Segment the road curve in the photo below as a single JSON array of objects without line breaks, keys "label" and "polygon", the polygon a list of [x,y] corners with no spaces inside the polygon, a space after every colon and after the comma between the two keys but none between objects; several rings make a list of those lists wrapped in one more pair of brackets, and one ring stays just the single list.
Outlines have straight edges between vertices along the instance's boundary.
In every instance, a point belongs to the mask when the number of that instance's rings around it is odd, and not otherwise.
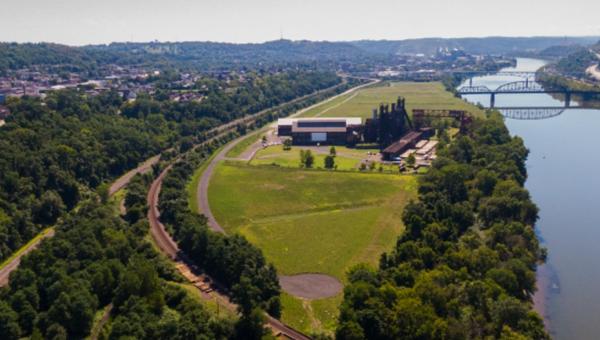
[{"label": "road curve", "polygon": [[[171,237],[160,220],[160,213],[158,209],[159,201],[159,196],[162,182],[174,164],[180,160],[181,156],[176,159],[167,167],[162,172],[153,182],[147,195],[148,211],[148,219],[151,230],[151,234],[161,251],[171,258],[180,267],[180,271],[194,272],[191,263],[184,254],[180,252],[176,242]],[[238,138],[221,149],[208,165],[203,174],[199,186],[207,191],[210,178],[212,173],[218,162],[224,159],[226,154],[238,143],[248,136],[243,136]],[[303,340],[311,339],[309,337],[283,323],[267,314],[267,327],[273,330],[274,335],[282,335],[290,339]],[[197,148],[227,134],[227,128],[232,128],[241,123],[246,123],[256,118],[273,109],[273,108],[259,112],[251,116],[245,117],[211,130],[216,135],[208,140],[195,146],[193,149]],[[225,233],[224,229],[217,223],[211,212],[205,194],[199,202],[204,201],[204,205],[200,203],[200,211],[205,212],[208,219],[208,224],[215,232]],[[219,300],[225,301],[229,301],[228,297],[217,290],[211,293],[216,295]],[[280,105],[285,105],[299,101],[327,90],[327,89],[294,100]],[[374,83],[374,82],[368,84],[362,85],[345,92],[341,95]],[[328,99],[327,101],[334,99],[338,95]],[[296,115],[306,111],[302,109]],[[319,106],[324,102],[319,102]]]},{"label": "road curve", "polygon": [[[176,242],[172,239],[159,219],[160,213],[158,209],[160,189],[164,178],[172,167],[172,165],[168,165],[152,183],[147,196],[149,210],[148,211],[148,219],[151,230],[151,234],[161,251],[168,256],[174,261],[176,261],[180,271],[194,272],[194,268],[190,265],[190,261],[184,255],[180,253]],[[271,328],[274,334],[281,334],[291,339],[302,340],[308,340],[310,338],[297,331],[292,328],[287,326],[280,321],[266,314],[267,320],[267,327]],[[219,300],[225,301],[229,301],[228,297],[216,290],[212,292]]]},{"label": "road curve", "polygon": [[[210,228],[215,231],[226,234],[224,228],[218,223],[211,210],[208,198],[208,188],[215,169],[218,163],[226,158],[226,154],[239,143],[248,136],[244,135],[236,139],[229,143],[223,148],[219,152],[216,156],[212,158],[200,178],[196,192],[199,212],[206,216]],[[344,92],[300,110],[288,117],[295,117],[302,114],[307,111],[336,99],[337,98],[351,93],[365,87],[373,85],[381,81],[373,78],[371,82],[354,87]],[[252,147],[258,148],[261,145],[253,145]]]}]

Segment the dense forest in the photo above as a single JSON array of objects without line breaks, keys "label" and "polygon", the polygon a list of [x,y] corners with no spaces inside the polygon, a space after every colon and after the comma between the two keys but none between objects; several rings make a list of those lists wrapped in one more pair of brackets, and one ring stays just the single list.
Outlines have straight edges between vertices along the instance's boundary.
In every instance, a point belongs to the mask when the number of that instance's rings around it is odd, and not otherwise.
[{"label": "dense forest", "polygon": [[113,91],[94,97],[88,97],[75,91],[60,91],[52,93],[44,100],[26,97],[10,101],[8,105],[12,113],[0,131],[0,147],[3,151],[0,155],[0,260],[4,259],[39,232],[43,227],[55,224],[64,213],[75,208],[87,191],[103,185],[133,168],[140,162],[172,146],[192,144],[202,140],[206,131],[227,122],[340,83],[340,79],[335,74],[311,72],[290,72],[255,77],[253,81],[227,92],[216,86],[207,88],[207,99],[200,103],[194,102],[179,103],[141,95],[135,102],[126,102]]},{"label": "dense forest", "polygon": [[473,338],[548,339],[541,317],[532,310],[531,297],[535,289],[535,269],[538,262],[545,259],[545,250],[540,248],[533,227],[538,211],[523,186],[526,176],[525,162],[528,152],[520,138],[510,136],[500,115],[495,113],[485,120],[475,120],[469,135],[461,135],[451,144],[442,149],[431,170],[419,180],[419,201],[409,203],[402,216],[407,230],[398,240],[394,251],[382,255],[379,268],[375,270],[366,266],[358,266],[350,270],[340,314],[340,322],[336,335],[339,339],[459,339]]},{"label": "dense forest", "polygon": [[[181,280],[164,258],[160,257],[146,238],[148,227],[147,220],[128,215],[127,221],[117,215],[115,206],[100,202],[96,195],[82,202],[79,210],[68,215],[58,227],[55,237],[43,243],[42,247],[25,258],[17,271],[11,275],[9,286],[0,289],[0,338],[8,340],[29,336],[33,339],[56,339],[83,338],[89,334],[98,321],[96,315],[110,309],[111,325],[98,332],[101,339],[120,339],[125,338],[148,339],[164,338],[175,339],[218,339],[235,338],[235,320],[215,318],[176,283]],[[145,194],[153,175],[142,176],[138,175],[129,186],[126,201],[127,211],[145,209]]]}]

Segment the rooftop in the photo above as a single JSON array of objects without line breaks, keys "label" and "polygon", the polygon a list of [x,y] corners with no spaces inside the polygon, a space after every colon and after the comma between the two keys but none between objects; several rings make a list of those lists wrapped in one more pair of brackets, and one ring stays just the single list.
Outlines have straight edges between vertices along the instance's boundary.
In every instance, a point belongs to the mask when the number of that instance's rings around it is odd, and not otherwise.
[{"label": "rooftop", "polygon": [[291,126],[296,123],[302,127],[308,127],[312,123],[316,125],[334,125],[337,123],[345,123],[345,126],[361,125],[363,120],[359,117],[334,117],[324,118],[318,117],[320,118],[282,118],[278,119],[278,125],[284,125]]}]

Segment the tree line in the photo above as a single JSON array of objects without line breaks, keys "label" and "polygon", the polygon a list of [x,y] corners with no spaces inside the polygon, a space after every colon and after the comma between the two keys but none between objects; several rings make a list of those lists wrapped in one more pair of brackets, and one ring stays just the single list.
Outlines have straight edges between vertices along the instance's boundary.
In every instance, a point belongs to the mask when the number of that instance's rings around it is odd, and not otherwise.
[{"label": "tree line", "polygon": [[227,142],[228,138],[221,141],[213,143],[197,149],[175,164],[164,179],[161,189],[159,210],[161,214],[161,220],[169,230],[185,255],[196,265],[204,271],[226,289],[234,302],[238,305],[242,318],[240,322],[249,338],[254,338],[249,334],[255,334],[257,339],[263,335],[262,322],[260,310],[264,310],[274,317],[281,316],[280,287],[276,271],[273,265],[267,262],[261,250],[250,243],[243,236],[236,234],[229,236],[209,230],[206,218],[191,211],[188,201],[187,186],[195,170],[210,157],[211,153],[221,144]]},{"label": "tree line", "polygon": [[475,121],[468,135],[461,135],[452,143],[442,148],[432,168],[419,182],[419,199],[408,204],[403,214],[403,221],[406,229],[393,250],[381,256],[378,270],[361,264],[349,270],[336,336],[340,339],[453,339],[478,338],[542,339],[549,338],[539,315],[533,311],[531,297],[535,290],[535,271],[537,263],[545,259],[545,250],[540,247],[533,228],[538,210],[523,185],[526,178],[525,162],[528,152],[520,138],[511,137],[499,113],[493,113],[488,119]]},{"label": "tree line", "polygon": [[[217,87],[207,92],[207,100],[201,103],[178,103],[142,95],[136,102],[126,102],[114,90],[91,98],[75,90],[51,92],[46,99],[26,97],[10,100],[8,104],[11,112],[0,132],[0,147],[3,151],[0,155],[0,260],[4,259],[38,233],[44,226],[53,225],[66,212],[72,210],[90,189],[94,190],[135,167],[140,162],[171,146],[188,147],[209,137],[207,131],[226,122],[251,114],[293,98],[300,97],[331,86],[340,80],[333,74],[292,72],[256,77],[245,90],[241,84],[234,93],[226,93]],[[246,93],[247,99],[237,98],[240,93]]]}]

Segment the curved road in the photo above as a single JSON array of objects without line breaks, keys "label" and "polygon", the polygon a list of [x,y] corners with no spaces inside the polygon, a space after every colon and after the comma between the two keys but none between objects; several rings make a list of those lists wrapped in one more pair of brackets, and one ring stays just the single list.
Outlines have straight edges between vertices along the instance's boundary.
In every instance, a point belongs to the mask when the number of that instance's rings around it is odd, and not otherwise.
[{"label": "curved road", "polygon": [[[218,222],[215,218],[210,208],[208,197],[208,189],[210,182],[210,180],[218,163],[226,158],[226,154],[236,145],[248,136],[246,135],[238,138],[226,145],[210,162],[202,174],[196,191],[198,206],[198,211],[205,215],[208,220],[208,224],[210,228],[217,232],[226,233],[222,226]],[[381,81],[377,79],[372,79],[372,81],[368,83],[354,87],[342,93],[310,106],[299,111],[288,117],[291,118],[300,115],[314,108],[329,102],[335,99],[376,83]],[[256,149],[251,151],[252,156],[261,147],[260,143],[255,143],[250,146]],[[325,112],[330,109],[326,109]]]},{"label": "curved road", "polygon": [[[181,156],[176,159],[167,167],[162,172],[152,183],[147,196],[148,208],[148,218],[151,230],[151,234],[160,249],[164,253],[177,263],[178,269],[183,273],[194,273],[195,269],[192,263],[179,249],[176,242],[174,241],[166,230],[164,225],[160,221],[160,211],[158,210],[159,196],[163,180],[173,165],[181,159]],[[271,328],[276,336],[281,335],[291,339],[304,340],[310,338],[267,314],[267,327]],[[203,187],[207,190],[210,177],[206,174],[212,174],[216,165],[219,161],[224,159],[227,152],[247,136],[242,136],[225,146],[211,161],[204,172],[200,182],[199,187]],[[194,149],[228,133],[228,129],[233,128],[238,124],[242,123],[246,123],[274,109],[270,108],[253,115],[236,120],[218,128],[210,131],[217,134],[206,141],[195,146]],[[214,289],[209,296],[215,297],[226,305],[233,306],[226,295]],[[208,222],[210,227],[217,232],[225,233],[224,229],[217,223],[212,214],[207,214]],[[300,101],[307,98],[331,89],[341,85],[336,85],[334,87],[311,94],[280,105],[281,106]],[[374,83],[374,82],[356,87],[339,95],[330,98],[324,102],[334,99],[339,96]],[[199,211],[211,211],[207,200],[201,199],[207,205]],[[196,275],[183,275],[190,280],[195,280]],[[323,101],[304,110],[299,111],[296,115],[301,113],[317,105],[321,105]],[[203,293],[204,297],[208,293]],[[211,281],[215,282],[206,276]]]}]

